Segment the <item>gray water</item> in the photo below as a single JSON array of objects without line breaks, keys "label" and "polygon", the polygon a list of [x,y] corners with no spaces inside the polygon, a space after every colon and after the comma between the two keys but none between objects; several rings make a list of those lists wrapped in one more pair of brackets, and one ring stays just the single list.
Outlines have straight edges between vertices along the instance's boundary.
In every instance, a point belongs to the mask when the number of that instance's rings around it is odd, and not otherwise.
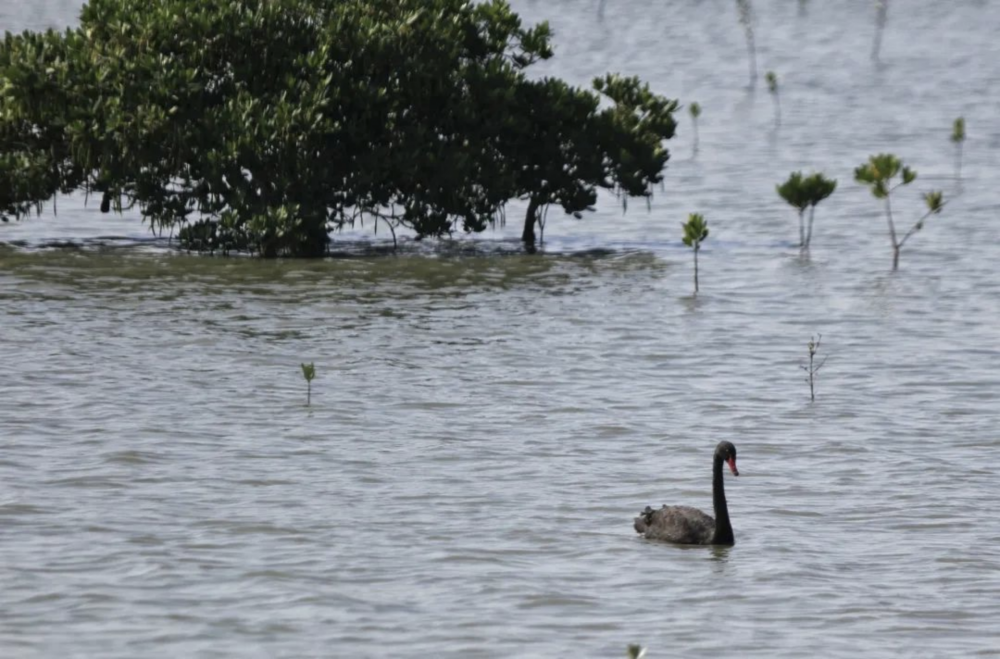
[{"label": "gray water", "polygon": [[[518,226],[385,255],[386,235],[335,235],[342,257],[319,262],[197,257],[178,252],[133,216],[108,218],[79,198],[60,200],[59,212],[0,227],[0,653],[17,657],[617,657],[633,642],[649,647],[649,657],[1000,657],[1000,514],[997,477],[1000,307],[997,172],[1000,137],[1000,9],[988,2],[892,2],[879,67],[869,60],[875,13],[871,2],[756,2],[759,67],[780,74],[783,120],[778,130],[763,80],[750,92],[743,37],[733,2],[608,0],[601,16],[598,0],[515,1],[525,20],[552,19],[558,55],[541,70],[580,83],[607,70],[640,74],[666,95],[702,103],[701,149],[695,158],[685,112],[664,187],[648,210],[638,201],[624,215],[613,197],[580,222],[551,211],[543,255],[518,254]],[[630,520],[645,504],[684,503],[710,509],[711,450],[721,438],[738,444],[741,477],[726,479],[737,546],[685,549],[638,539]],[[920,215],[919,193],[937,187],[958,198],[907,244],[895,275],[881,207],[851,176],[869,154],[890,150],[921,175],[897,200],[897,216],[906,226]],[[819,207],[811,256],[798,255],[796,216],[773,191],[791,170],[815,168],[840,180],[839,190]],[[7,2],[0,5],[2,27],[15,30],[73,23],[78,7],[70,1]],[[682,219],[703,211],[713,231],[700,258],[702,293],[693,297],[691,254],[679,242]],[[811,404],[803,370],[808,340],[822,333],[816,402]],[[962,183],[956,182],[949,124],[962,114],[968,125]],[[308,408],[301,362],[315,362],[317,374]]]}]

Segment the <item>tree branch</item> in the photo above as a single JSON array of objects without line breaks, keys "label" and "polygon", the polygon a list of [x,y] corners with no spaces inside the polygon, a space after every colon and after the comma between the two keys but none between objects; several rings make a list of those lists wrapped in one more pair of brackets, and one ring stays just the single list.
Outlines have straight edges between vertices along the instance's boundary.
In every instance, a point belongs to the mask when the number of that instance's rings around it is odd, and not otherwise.
[{"label": "tree branch", "polygon": [[932,215],[940,213],[943,208],[961,195],[957,195],[943,202],[936,210],[929,210],[911,227],[903,237],[898,244],[899,249],[903,246],[909,237],[922,228],[924,221]]}]

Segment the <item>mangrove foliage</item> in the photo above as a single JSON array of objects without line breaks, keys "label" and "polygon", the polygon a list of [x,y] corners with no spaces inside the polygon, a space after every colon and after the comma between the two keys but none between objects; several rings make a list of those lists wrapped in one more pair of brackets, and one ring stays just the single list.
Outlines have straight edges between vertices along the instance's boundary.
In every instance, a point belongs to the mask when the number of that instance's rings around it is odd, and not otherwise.
[{"label": "mangrove foliage", "polygon": [[527,74],[530,66],[553,55],[547,23],[526,27],[503,0],[476,3],[454,0],[92,0],[83,7],[79,27],[61,32],[7,34],[0,44],[0,217],[20,218],[75,190],[99,198],[101,211],[137,209],[154,230],[176,233],[188,248],[209,251],[243,250],[264,255],[320,256],[327,252],[330,231],[360,223],[389,230],[410,229],[418,238],[479,231],[504,220],[507,202],[521,199],[527,206],[522,238],[530,248],[546,207],[557,206],[577,217],[594,206],[599,188],[626,197],[651,197],[669,156],[662,142],[674,136],[676,102],[657,95],[637,78],[607,75],[587,89]]}]

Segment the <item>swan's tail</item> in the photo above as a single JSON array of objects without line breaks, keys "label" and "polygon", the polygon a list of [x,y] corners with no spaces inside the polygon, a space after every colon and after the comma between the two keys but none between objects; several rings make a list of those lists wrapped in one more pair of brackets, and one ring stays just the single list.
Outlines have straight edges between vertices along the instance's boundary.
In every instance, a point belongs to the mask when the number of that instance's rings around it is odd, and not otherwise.
[{"label": "swan's tail", "polygon": [[655,511],[649,506],[647,506],[644,511],[640,512],[638,517],[634,518],[634,527],[637,533],[644,534],[649,526],[652,524],[653,515]]}]

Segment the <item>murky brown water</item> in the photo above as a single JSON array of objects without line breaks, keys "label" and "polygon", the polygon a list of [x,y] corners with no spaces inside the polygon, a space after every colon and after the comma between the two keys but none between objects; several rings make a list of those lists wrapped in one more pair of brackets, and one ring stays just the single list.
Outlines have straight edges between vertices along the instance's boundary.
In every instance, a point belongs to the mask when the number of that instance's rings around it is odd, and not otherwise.
[{"label": "murky brown water", "polygon": [[[878,70],[868,60],[873,14],[869,2],[757,3],[760,66],[782,76],[784,122],[777,132],[767,91],[747,92],[745,51],[732,2],[608,0],[601,19],[597,1],[514,2],[527,19],[552,17],[560,50],[547,71],[578,81],[604,70],[636,71],[666,93],[702,103],[701,151],[694,160],[685,120],[664,191],[651,206],[622,214],[612,198],[581,223],[551,215],[546,255],[517,255],[516,227],[449,245],[408,245],[399,256],[370,255],[367,235],[337,236],[354,256],[313,263],[189,257],[148,236],[136,218],[106,218],[76,199],[60,202],[60,213],[0,228],[0,553],[0,654],[5,657],[304,657],[615,657],[632,641],[649,646],[649,657],[891,657],[1000,656],[1000,513],[997,470],[1000,375],[998,196],[1000,12],[988,2],[893,3]],[[955,191],[949,123],[959,114],[967,118],[964,193],[907,245],[896,276],[879,207],[850,174],[870,153],[893,150],[921,174],[897,205],[903,218],[917,215],[921,190]],[[682,549],[636,539],[630,518],[647,503],[709,505],[711,448],[724,437],[739,446],[741,477],[727,482],[737,547]],[[839,179],[841,188],[819,208],[812,258],[797,255],[795,217],[772,190],[792,170],[814,166]],[[11,30],[73,20],[75,3],[2,3],[0,17]],[[691,256],[679,243],[679,224],[690,211],[704,212],[713,231],[701,258],[703,295],[691,297]],[[812,405],[800,365],[816,332],[828,357]],[[299,363],[316,363],[312,406],[307,408]]]}]

